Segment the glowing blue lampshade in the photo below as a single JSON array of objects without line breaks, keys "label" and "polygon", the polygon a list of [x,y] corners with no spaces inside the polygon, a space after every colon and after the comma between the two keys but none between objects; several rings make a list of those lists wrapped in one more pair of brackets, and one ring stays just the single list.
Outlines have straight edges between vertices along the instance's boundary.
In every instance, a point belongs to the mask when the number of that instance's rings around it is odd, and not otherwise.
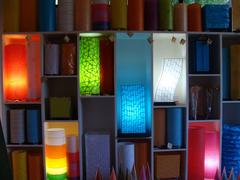
[{"label": "glowing blue lampshade", "polygon": [[121,88],[121,133],[124,134],[134,134],[134,133],[138,134],[142,134],[146,133],[146,127],[145,98],[145,90],[143,85],[122,85]]}]

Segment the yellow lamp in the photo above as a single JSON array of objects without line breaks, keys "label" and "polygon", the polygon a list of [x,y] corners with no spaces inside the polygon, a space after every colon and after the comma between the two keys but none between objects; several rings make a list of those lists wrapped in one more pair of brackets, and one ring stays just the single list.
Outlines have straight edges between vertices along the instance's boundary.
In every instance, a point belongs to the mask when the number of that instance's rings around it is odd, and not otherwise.
[{"label": "yellow lamp", "polygon": [[61,128],[49,128],[51,129],[47,129],[46,136],[46,148],[45,146],[46,154],[46,163],[47,179],[50,180],[54,180],[56,179],[63,180],[67,179],[67,168],[66,149],[65,130]]}]

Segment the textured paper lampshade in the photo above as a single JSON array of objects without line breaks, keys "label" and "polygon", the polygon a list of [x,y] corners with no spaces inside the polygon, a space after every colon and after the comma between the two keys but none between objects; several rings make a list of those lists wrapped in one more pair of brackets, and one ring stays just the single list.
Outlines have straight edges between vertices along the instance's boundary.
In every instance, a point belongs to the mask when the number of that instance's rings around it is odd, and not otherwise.
[{"label": "textured paper lampshade", "polygon": [[75,30],[90,31],[91,29],[91,0],[75,0],[74,11],[74,26]]},{"label": "textured paper lampshade", "polygon": [[63,43],[65,44],[61,44],[61,64],[60,71],[61,75],[75,75],[76,73],[76,68],[77,70],[76,63],[76,45],[73,43]]},{"label": "textured paper lampshade", "polygon": [[22,109],[11,109],[13,110],[9,110],[10,118],[9,117],[10,123],[10,143],[12,143],[21,144],[25,142],[25,127],[24,114],[24,110]]},{"label": "textured paper lampshade", "polygon": [[188,5],[188,31],[202,31],[202,18],[201,5],[197,3],[192,4]]},{"label": "textured paper lampshade", "polygon": [[27,99],[31,101],[35,101],[37,100],[39,101],[41,97],[41,70],[40,51],[40,42],[38,41],[28,40],[27,43],[27,70],[28,88],[28,92]]},{"label": "textured paper lampshade", "polygon": [[40,143],[41,139],[40,126],[40,111],[38,110],[26,110],[26,122],[27,142],[32,144],[36,144]]},{"label": "textured paper lampshade", "polygon": [[64,129],[60,128],[49,128],[51,129],[47,129],[45,138],[46,137],[45,141],[46,145],[45,144],[46,158],[46,169],[47,177],[49,180],[62,179],[66,179],[67,177],[67,167],[66,150],[66,146],[65,133]]},{"label": "textured paper lampshade", "polygon": [[36,32],[37,30],[37,0],[20,0],[20,13],[19,18],[20,31],[25,32]]},{"label": "textured paper lampshade", "polygon": [[127,13],[127,29],[130,30],[137,30],[141,31],[144,30],[144,0],[128,0]]},{"label": "textured paper lampshade", "polygon": [[68,178],[71,179],[75,179],[79,178],[79,169],[80,171],[79,164],[79,156],[78,141],[78,137],[73,135],[67,137],[67,153],[68,171]]},{"label": "textured paper lampshade", "polygon": [[171,0],[160,0],[159,3],[159,26],[160,30],[172,30],[173,28],[173,11],[172,7]]},{"label": "textured paper lampshade", "polygon": [[179,178],[180,176],[180,154],[155,154],[154,162],[155,166],[155,179],[156,179],[173,178],[171,179]]},{"label": "textured paper lampshade", "polygon": [[187,31],[187,4],[183,3],[178,3],[174,5],[173,20],[173,30],[176,31]]},{"label": "textured paper lampshade", "polygon": [[240,65],[240,60],[239,62],[240,54],[240,45],[233,45],[230,47],[231,59],[231,76],[230,74],[231,80],[231,99],[236,99],[234,100],[240,99],[240,79],[238,78],[240,75],[240,69],[238,68]]},{"label": "textured paper lampshade", "polygon": [[166,113],[165,109],[154,109],[154,128],[155,126],[154,133],[154,146],[161,147],[166,145],[165,135],[166,129]]},{"label": "textured paper lampshade", "polygon": [[144,3],[144,22],[145,28],[143,29],[148,30],[158,30],[158,21],[159,23],[158,16],[158,0],[145,0]]},{"label": "textured paper lampshade", "polygon": [[16,101],[22,101],[27,99],[28,90],[27,69],[27,64],[26,49],[25,45],[17,44],[9,44],[4,47],[4,88],[5,100]]},{"label": "textured paper lampshade", "polygon": [[60,52],[60,45],[58,44],[45,44],[44,47],[44,52],[45,50],[44,57],[44,73],[47,75],[58,75],[59,73],[59,66],[60,56],[59,58]]},{"label": "textured paper lampshade", "polygon": [[195,44],[195,72],[198,73],[209,73],[210,71],[210,49],[209,45],[207,41],[196,41]]},{"label": "textured paper lampshade", "polygon": [[2,7],[3,13],[3,31],[6,32],[19,32],[19,0],[14,0],[8,1],[10,0],[4,0],[3,5],[3,9]]},{"label": "textured paper lampshade", "polygon": [[111,0],[110,8],[111,18],[111,29],[118,29],[116,30],[123,29],[121,30],[127,29],[127,0]]},{"label": "textured paper lampshade", "polygon": [[100,93],[103,94],[108,94],[113,95],[114,93],[114,42],[109,41],[111,40],[104,39],[100,41]]},{"label": "textured paper lampshade", "polygon": [[121,121],[120,134],[143,134],[147,133],[146,124],[145,100],[145,91],[144,86],[140,85],[122,85],[121,88]]},{"label": "textured paper lampshade", "polygon": [[73,31],[74,27],[74,0],[60,0],[58,4],[58,8],[57,25],[59,31]]},{"label": "textured paper lampshade", "polygon": [[26,151],[18,150],[17,150],[12,152],[12,159],[13,175],[13,179],[16,180],[26,180],[28,179],[27,172],[27,153]]},{"label": "textured paper lampshade", "polygon": [[232,30],[235,31],[239,31],[240,29],[240,18],[239,20],[240,14],[240,1],[236,0],[232,0],[231,2],[232,4]]},{"label": "textured paper lampshade", "polygon": [[92,29],[95,30],[108,30],[110,27],[110,11],[109,0],[93,0],[92,3],[91,9],[92,15]]},{"label": "textured paper lampshade", "polygon": [[69,119],[71,118],[71,98],[69,97],[51,97],[49,100],[49,115],[51,119]]},{"label": "textured paper lampshade", "polygon": [[201,127],[190,127],[189,129],[189,133],[188,152],[188,178],[189,180],[204,179],[204,167],[205,149],[205,129]]},{"label": "textured paper lampshade", "polygon": [[123,143],[118,143],[118,167],[122,169],[125,178],[126,174],[126,171],[131,172],[132,169],[134,165],[135,161],[135,148],[134,143],[133,143],[121,142]]},{"label": "textured paper lampshade", "polygon": [[56,13],[55,0],[42,0],[38,1],[39,5],[38,3],[39,10],[38,8],[39,26],[39,30],[42,31],[55,31],[56,27]]},{"label": "textured paper lampshade", "polygon": [[110,170],[110,135],[108,134],[98,134],[89,133],[85,134],[85,138],[86,158],[86,179],[89,180],[94,179],[96,175],[97,169],[98,171],[98,168],[102,175],[103,179],[107,179],[109,178]]},{"label": "textured paper lampshade", "polygon": [[43,162],[41,153],[35,152],[28,152],[27,156],[28,168],[28,180],[42,180],[43,178]]},{"label": "textured paper lampshade", "polygon": [[79,71],[80,77],[80,94],[83,95],[87,95],[100,94],[100,59],[99,42],[99,38],[97,37],[81,37],[80,42],[80,69],[79,67],[80,73]]}]

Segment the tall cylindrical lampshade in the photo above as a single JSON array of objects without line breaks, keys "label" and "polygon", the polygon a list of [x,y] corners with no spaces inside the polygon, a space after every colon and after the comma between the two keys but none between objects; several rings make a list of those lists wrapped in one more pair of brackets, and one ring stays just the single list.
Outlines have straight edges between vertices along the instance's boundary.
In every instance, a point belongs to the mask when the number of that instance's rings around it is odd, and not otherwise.
[{"label": "tall cylindrical lampshade", "polygon": [[111,29],[115,29],[119,30],[123,29],[121,30],[127,29],[127,0],[111,0],[110,8],[111,12]]},{"label": "tall cylindrical lampshade", "polygon": [[66,179],[67,177],[67,160],[66,155],[65,130],[61,128],[49,128],[51,129],[47,129],[46,134],[46,171],[48,180],[62,179]]},{"label": "tall cylindrical lampshade", "polygon": [[78,137],[72,135],[67,137],[67,154],[68,170],[68,178],[71,179],[75,179],[79,178],[79,154],[78,141]]},{"label": "tall cylindrical lampshade", "polygon": [[145,0],[144,3],[144,25],[145,25],[144,29],[147,30],[158,30],[158,7],[159,9],[158,4],[158,0]]},{"label": "tall cylindrical lampshade", "polygon": [[79,71],[80,69],[79,75],[80,73],[80,94],[83,95],[100,94],[100,59],[99,42],[99,38],[97,37],[81,37],[80,42],[80,66]]},{"label": "tall cylindrical lampshade", "polygon": [[222,48],[222,80],[223,86],[222,84],[223,92],[223,99],[230,99],[230,81],[231,83],[230,74],[230,49],[228,48]]},{"label": "tall cylindrical lampshade", "polygon": [[27,45],[27,70],[28,88],[28,94],[27,99],[32,101],[36,101],[36,100],[40,101],[41,95],[41,70],[40,51],[40,42],[38,41],[28,40]]},{"label": "tall cylindrical lampshade", "polygon": [[26,122],[27,138],[27,142],[32,144],[36,144],[40,143],[41,139],[40,128],[40,111],[38,110],[26,110]]},{"label": "tall cylindrical lampshade", "polygon": [[170,108],[168,109],[167,110],[167,142],[172,144],[174,148],[181,148],[183,144],[183,109],[181,108]]},{"label": "tall cylindrical lampshade", "polygon": [[3,31],[6,32],[19,32],[19,0],[6,0],[2,3],[3,7],[2,9],[3,11]]},{"label": "tall cylindrical lampshade", "polygon": [[166,132],[165,134],[166,130],[166,110],[164,109],[154,109],[154,128],[155,126],[154,133],[154,146],[161,147],[165,146],[166,144]]},{"label": "tall cylindrical lampshade", "polygon": [[188,31],[202,31],[202,18],[201,5],[197,3],[192,4],[188,5]]},{"label": "tall cylindrical lampshade", "polygon": [[75,30],[90,31],[91,29],[91,0],[75,0],[74,19],[74,26]]},{"label": "tall cylindrical lampshade", "polygon": [[135,157],[134,153],[135,151],[135,147],[133,143],[118,143],[118,167],[122,169],[124,176],[126,176],[126,172],[131,172],[132,169],[134,165],[135,161]]},{"label": "tall cylindrical lampshade", "polygon": [[240,45],[233,45],[230,47],[231,59],[231,67],[230,65],[231,71],[231,75],[230,73],[231,81],[231,99],[236,99],[234,100],[240,99],[240,79],[238,78],[240,75],[240,69],[238,68],[240,65],[240,60],[239,62],[240,55],[239,50],[240,52]]},{"label": "tall cylindrical lampshade", "polygon": [[173,30],[176,31],[187,31],[187,4],[183,3],[178,3],[174,5],[173,22]]},{"label": "tall cylindrical lampshade", "polygon": [[75,75],[76,73],[76,68],[77,70],[76,63],[77,59],[76,58],[76,45],[73,43],[63,43],[65,44],[61,44],[61,62],[60,71],[61,75]]},{"label": "tall cylindrical lampshade", "polygon": [[13,175],[13,179],[16,180],[26,180],[28,179],[27,172],[27,152],[25,151],[20,150],[16,150],[12,152],[12,159]]},{"label": "tall cylindrical lampshade", "polygon": [[60,45],[58,44],[45,44],[44,47],[44,52],[45,50],[44,57],[44,71],[45,75],[57,75],[59,74],[59,70],[60,52]]},{"label": "tall cylindrical lampshade", "polygon": [[171,0],[159,0],[159,26],[160,30],[172,30],[173,28],[173,11],[172,7]]},{"label": "tall cylindrical lampshade", "polygon": [[110,13],[109,4],[109,0],[93,0],[92,3],[91,9],[92,13],[92,29],[95,30],[108,30],[110,27],[110,16],[109,11]]},{"label": "tall cylindrical lampshade", "polygon": [[240,1],[236,0],[233,0],[231,1],[232,5],[232,30],[235,31],[239,31],[240,29],[240,18],[239,20],[240,12]]},{"label": "tall cylindrical lampshade", "polygon": [[100,41],[100,93],[104,95],[104,94],[108,94],[113,95],[114,93],[114,43],[107,39],[104,39]]},{"label": "tall cylindrical lampshade", "polygon": [[219,169],[219,142],[220,140],[217,131],[206,131],[205,152],[205,178],[208,179],[214,179],[216,174]]},{"label": "tall cylindrical lampshade", "polygon": [[20,12],[19,19],[20,31],[25,32],[36,32],[37,30],[37,0],[20,0]]},{"label": "tall cylindrical lampshade", "polygon": [[38,8],[39,7],[38,11],[39,15],[38,14],[39,20],[39,30],[42,31],[55,31],[56,27],[56,13],[55,0],[40,0]]},{"label": "tall cylindrical lampshade", "polygon": [[35,152],[28,152],[27,156],[28,168],[28,180],[42,180],[43,178],[43,162],[41,153]]},{"label": "tall cylindrical lampshade", "polygon": [[22,101],[27,99],[27,94],[28,94],[27,90],[28,86],[27,73],[27,67],[26,46],[22,44],[10,44],[5,46],[4,51],[4,84],[5,100],[16,101]]},{"label": "tall cylindrical lampshade", "polygon": [[189,180],[204,179],[204,167],[205,149],[205,129],[200,127],[191,127],[189,128],[188,149],[189,147],[188,154],[188,178]]},{"label": "tall cylindrical lampshade", "polygon": [[74,27],[74,0],[60,0],[58,4],[58,8],[57,25],[59,31],[73,31]]},{"label": "tall cylindrical lampshade", "polygon": [[127,26],[128,30],[140,30],[140,31],[144,30],[144,0],[128,0],[127,13]]},{"label": "tall cylindrical lampshade", "polygon": [[10,123],[10,143],[23,144],[25,141],[25,127],[24,114],[24,110],[22,109],[11,109],[9,115],[10,113],[10,119],[9,117]]}]

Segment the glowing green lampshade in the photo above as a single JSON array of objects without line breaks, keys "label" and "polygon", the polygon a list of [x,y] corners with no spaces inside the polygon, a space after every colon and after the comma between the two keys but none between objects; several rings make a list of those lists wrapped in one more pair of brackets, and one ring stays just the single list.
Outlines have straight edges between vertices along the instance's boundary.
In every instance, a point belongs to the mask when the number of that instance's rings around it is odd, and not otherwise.
[{"label": "glowing green lampshade", "polygon": [[79,67],[80,73],[79,71],[80,77],[80,94],[83,95],[89,95],[100,94],[100,61],[99,42],[99,38],[97,37],[81,37],[80,42],[80,69]]}]

